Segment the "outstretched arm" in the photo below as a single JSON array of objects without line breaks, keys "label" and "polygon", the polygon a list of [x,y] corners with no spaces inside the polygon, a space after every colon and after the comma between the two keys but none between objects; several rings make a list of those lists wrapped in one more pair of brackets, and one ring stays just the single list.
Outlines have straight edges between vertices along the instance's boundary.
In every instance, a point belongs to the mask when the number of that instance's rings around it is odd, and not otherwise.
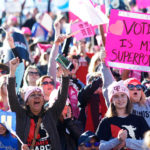
[{"label": "outstretched arm", "polygon": [[68,94],[69,78],[69,76],[70,72],[62,67],[63,73],[62,78],[62,82],[59,88],[58,95],[58,96],[52,107],[50,108],[50,112],[51,111],[53,115],[56,120],[57,122],[57,120],[60,116],[63,110],[66,103],[67,98]]},{"label": "outstretched arm", "polygon": [[16,112],[19,114],[21,112],[22,112],[23,109],[20,105],[18,101],[18,98],[17,97],[15,88],[16,88],[15,72],[17,67],[19,64],[19,59],[18,57],[13,59],[9,62],[10,66],[10,73],[9,75],[7,88],[8,90],[8,100],[9,106],[11,110],[11,111]]},{"label": "outstretched arm", "polygon": [[56,33],[55,31],[55,40],[52,48],[51,51],[48,64],[48,68],[47,73],[48,75],[53,77],[55,85],[56,85],[56,61],[55,59],[59,52],[59,46],[66,38],[66,36],[64,35],[60,35],[60,24],[59,22],[55,22],[55,25],[54,25]]},{"label": "outstretched arm", "polygon": [[107,67],[105,63],[106,54],[105,50],[101,50],[100,54],[101,64],[101,69],[100,67],[101,71],[101,74],[103,82],[103,88],[102,86],[103,96],[104,96],[107,107],[109,107],[110,101],[109,103],[108,94],[108,86],[112,84],[113,81],[115,81],[115,79],[112,74],[110,68]]}]

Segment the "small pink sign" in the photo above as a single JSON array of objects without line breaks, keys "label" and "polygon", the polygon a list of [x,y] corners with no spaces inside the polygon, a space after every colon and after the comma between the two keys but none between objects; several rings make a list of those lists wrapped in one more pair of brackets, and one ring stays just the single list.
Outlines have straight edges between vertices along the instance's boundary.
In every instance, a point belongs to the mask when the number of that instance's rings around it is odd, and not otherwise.
[{"label": "small pink sign", "polygon": [[112,9],[111,11],[110,18],[109,27],[107,35],[106,44],[107,57],[106,61],[109,66],[114,67],[127,69],[145,71],[150,71],[150,37],[150,15],[146,14],[132,12],[122,11]]},{"label": "small pink sign", "polygon": [[141,8],[146,8],[150,6],[150,0],[136,0],[136,5],[137,3],[138,8],[143,9]]},{"label": "small pink sign", "polygon": [[71,27],[72,32],[81,31],[79,32],[75,35],[73,36],[75,37],[77,41],[82,39],[85,38],[89,37],[94,36],[94,29],[91,25],[86,22],[79,21],[79,22],[72,24]]}]

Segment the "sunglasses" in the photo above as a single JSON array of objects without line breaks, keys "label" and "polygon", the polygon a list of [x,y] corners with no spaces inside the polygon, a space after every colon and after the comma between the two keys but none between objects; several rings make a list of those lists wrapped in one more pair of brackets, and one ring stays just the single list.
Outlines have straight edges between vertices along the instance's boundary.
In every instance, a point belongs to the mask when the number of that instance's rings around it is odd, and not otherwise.
[{"label": "sunglasses", "polygon": [[49,81],[45,81],[41,83],[43,84],[41,85],[46,85],[51,84],[49,85],[54,85],[54,82],[53,81],[47,82]]},{"label": "sunglasses", "polygon": [[8,71],[2,70],[0,70],[0,74],[8,74]]},{"label": "sunglasses", "polygon": [[137,90],[142,90],[143,88],[143,86],[139,84],[135,85],[131,84],[128,84],[128,89],[130,90],[134,90],[135,87]]},{"label": "sunglasses", "polygon": [[87,147],[89,147],[87,148],[92,147],[92,145],[96,147],[98,147],[100,143],[98,142],[91,143],[89,142],[84,144],[86,148]]},{"label": "sunglasses", "polygon": [[35,97],[42,97],[44,95],[40,94],[32,94],[28,97],[34,98]]},{"label": "sunglasses", "polygon": [[39,73],[37,72],[29,72],[28,71],[29,75],[34,75],[39,76]]}]

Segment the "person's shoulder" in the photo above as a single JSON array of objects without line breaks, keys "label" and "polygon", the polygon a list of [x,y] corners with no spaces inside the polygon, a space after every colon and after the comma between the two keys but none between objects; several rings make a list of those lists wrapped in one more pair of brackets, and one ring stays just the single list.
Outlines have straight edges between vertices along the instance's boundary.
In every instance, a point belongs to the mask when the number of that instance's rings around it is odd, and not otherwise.
[{"label": "person's shoulder", "polygon": [[100,121],[103,122],[107,122],[111,121],[114,117],[105,117]]},{"label": "person's shoulder", "polygon": [[139,121],[145,119],[141,116],[139,116],[134,114],[130,114],[129,117],[133,120],[135,120]]}]

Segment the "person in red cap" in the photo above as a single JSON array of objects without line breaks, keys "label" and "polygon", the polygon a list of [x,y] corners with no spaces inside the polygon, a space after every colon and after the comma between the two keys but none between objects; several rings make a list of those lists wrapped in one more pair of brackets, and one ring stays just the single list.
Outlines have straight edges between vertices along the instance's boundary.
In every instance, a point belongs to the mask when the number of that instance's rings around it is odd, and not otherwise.
[{"label": "person in red cap", "polygon": [[[142,86],[140,81],[135,78],[130,78],[126,80],[125,79],[124,83],[127,87],[129,89],[130,99],[133,105],[132,114],[138,115],[139,116],[143,116],[150,128],[150,100],[149,96],[147,99],[143,91],[143,86]],[[115,79],[114,78],[109,68],[106,66],[105,61],[106,54],[105,50],[102,50],[100,56],[102,61],[101,62],[101,70],[103,82],[103,94],[105,98],[105,101],[107,105],[108,108],[110,104],[108,97],[108,86],[112,84]]]}]

